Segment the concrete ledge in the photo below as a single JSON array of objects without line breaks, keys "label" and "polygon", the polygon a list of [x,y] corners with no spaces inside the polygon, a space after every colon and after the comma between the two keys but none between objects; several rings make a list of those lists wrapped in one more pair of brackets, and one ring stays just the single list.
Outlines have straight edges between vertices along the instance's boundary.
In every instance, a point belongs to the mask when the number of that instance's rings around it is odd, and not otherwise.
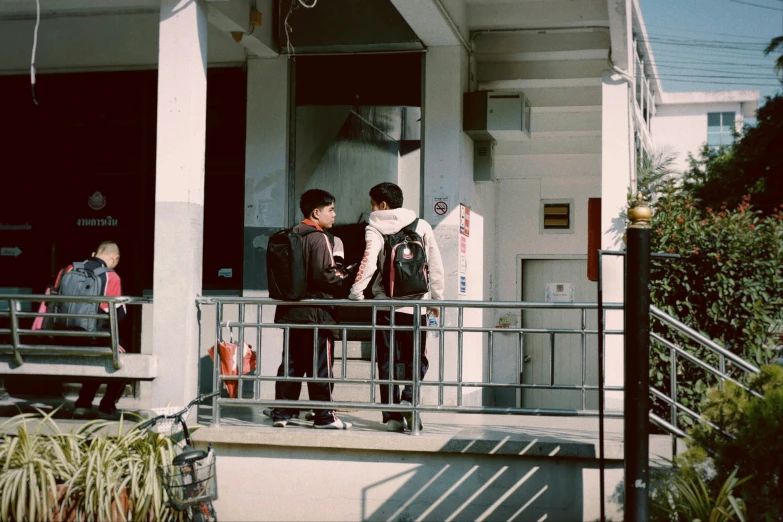
[{"label": "concrete ledge", "polygon": [[105,356],[47,355],[36,355],[24,354],[24,364],[17,366],[13,361],[13,357],[8,355],[0,355],[0,376],[46,376],[70,378],[119,378],[139,380],[151,380],[157,377],[157,360],[155,356],[142,354],[121,354],[120,359],[123,368],[118,370],[114,368],[111,359]]},{"label": "concrete ledge", "polygon": [[[403,452],[454,453],[480,455],[509,455],[548,458],[599,459],[597,419],[588,418],[538,417],[499,415],[465,415],[442,413],[425,413],[422,417],[426,429],[418,436],[385,432],[386,426],[379,421],[380,412],[362,412],[340,413],[340,418],[353,423],[354,429],[346,431],[315,430],[305,421],[295,420],[284,429],[272,428],[271,419],[260,415],[260,411],[250,419],[248,411],[239,419],[221,419],[221,425],[198,430],[193,437],[197,441],[224,445],[251,445]],[[621,460],[623,456],[622,419],[606,419],[605,457],[610,460]],[[207,419],[202,417],[201,422],[206,423]]]}]

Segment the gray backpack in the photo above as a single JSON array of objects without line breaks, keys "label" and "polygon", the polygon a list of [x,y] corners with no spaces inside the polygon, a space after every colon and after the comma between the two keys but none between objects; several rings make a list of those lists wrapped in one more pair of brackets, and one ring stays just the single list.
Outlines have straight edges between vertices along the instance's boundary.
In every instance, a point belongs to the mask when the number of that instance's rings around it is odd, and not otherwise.
[{"label": "gray backpack", "polygon": [[[56,293],[60,295],[73,296],[102,296],[103,292],[100,275],[112,270],[106,267],[100,267],[93,270],[86,268],[84,262],[77,262],[72,264],[72,269],[63,275]],[[99,319],[93,318],[54,318],[53,330],[70,330],[77,329],[92,332],[99,331],[98,323]],[[100,310],[100,303],[70,302],[57,302],[53,311],[57,313],[80,314],[98,314]]]}]

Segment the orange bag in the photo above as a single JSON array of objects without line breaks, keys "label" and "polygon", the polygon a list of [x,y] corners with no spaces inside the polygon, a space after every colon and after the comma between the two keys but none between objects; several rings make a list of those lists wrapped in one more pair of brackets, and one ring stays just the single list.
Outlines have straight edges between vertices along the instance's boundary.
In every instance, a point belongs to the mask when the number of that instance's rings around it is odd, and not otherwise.
[{"label": "orange bag", "polygon": [[[218,345],[220,358],[220,374],[223,376],[233,376],[238,374],[237,345],[226,341],[220,341]],[[251,345],[244,343],[242,362],[242,374],[248,374],[256,369],[256,354]],[[238,381],[224,381],[224,386],[231,398],[236,398],[238,390]],[[208,353],[214,363],[214,346],[209,348]]]}]

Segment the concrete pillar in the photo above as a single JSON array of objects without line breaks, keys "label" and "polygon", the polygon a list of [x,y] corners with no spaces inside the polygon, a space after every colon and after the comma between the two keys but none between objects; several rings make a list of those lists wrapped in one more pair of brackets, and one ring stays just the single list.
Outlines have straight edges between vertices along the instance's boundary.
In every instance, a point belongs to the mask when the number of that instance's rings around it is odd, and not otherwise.
[{"label": "concrete pillar", "polygon": [[204,189],[204,165],[206,122],[207,17],[203,3],[161,0],[160,9],[155,226],[153,295],[154,299],[153,324],[153,350],[158,359],[159,377],[153,381],[152,406],[184,405],[196,394],[198,335],[197,311],[194,298],[201,293],[202,283]]},{"label": "concrete pillar", "polygon": [[287,178],[288,154],[288,60],[285,56],[273,59],[252,59],[248,61],[247,94],[245,200],[244,293],[266,292],[266,243],[270,235],[287,225],[289,195]]},{"label": "concrete pillar", "polygon": [[[449,300],[463,299],[480,300],[489,297],[484,290],[483,220],[480,214],[471,223],[470,237],[465,238],[468,251],[464,254],[469,264],[467,271],[468,286],[466,294],[460,294],[460,203],[464,203],[479,211],[484,199],[476,189],[473,179],[472,163],[473,143],[462,130],[462,97],[467,88],[468,70],[467,56],[461,45],[429,47],[425,62],[425,85],[423,127],[423,191],[421,216],[433,225],[442,256],[446,275],[445,298]],[[476,381],[486,378],[485,369],[486,344],[480,334],[465,334],[464,341],[465,351],[463,357],[463,379]],[[457,339],[455,334],[446,334],[444,341],[444,375],[447,380],[457,380]],[[437,376],[439,371],[439,340],[431,337],[428,341],[430,375]],[[464,389],[463,394],[463,405],[479,405],[484,401],[481,390]],[[482,324],[483,314],[481,310],[466,310],[464,325],[478,326]],[[434,212],[435,198],[447,198],[448,210],[442,217]],[[437,389],[425,387],[423,391],[424,402],[431,403],[436,397]],[[457,326],[457,310],[447,312],[445,325]],[[455,404],[457,394],[452,391],[444,394],[445,402]]]},{"label": "concrete pillar", "polygon": [[[603,250],[624,250],[622,237],[625,232],[625,224],[620,216],[627,205],[627,195],[631,180],[633,151],[632,146],[632,126],[628,83],[618,75],[610,72],[605,72],[602,81],[602,204],[601,227],[603,231],[601,245]],[[603,262],[603,297],[605,302],[622,302],[624,297],[623,282],[623,257],[605,256]],[[606,345],[606,385],[623,385],[623,340],[621,336],[607,336]],[[606,329],[622,330],[624,322],[622,311],[608,311]],[[622,408],[622,392],[607,392],[606,409],[618,410]]]},{"label": "concrete pillar", "polygon": [[[272,59],[252,59],[248,60],[247,93],[244,242],[244,297],[268,297],[268,289],[266,281],[266,245],[271,235],[288,225],[289,207],[288,163],[289,111],[289,61],[286,56]],[[283,341],[281,331],[266,329],[262,333],[259,364],[262,375],[274,375],[280,362],[280,350]],[[274,398],[274,383],[261,383],[261,395],[266,398]],[[246,329],[244,338],[254,347],[257,343],[257,333],[255,329]],[[274,306],[268,306],[263,309],[263,321],[273,322]],[[257,307],[247,307],[246,314],[247,320],[256,321]],[[235,310],[228,310],[228,314],[236,314]]]}]

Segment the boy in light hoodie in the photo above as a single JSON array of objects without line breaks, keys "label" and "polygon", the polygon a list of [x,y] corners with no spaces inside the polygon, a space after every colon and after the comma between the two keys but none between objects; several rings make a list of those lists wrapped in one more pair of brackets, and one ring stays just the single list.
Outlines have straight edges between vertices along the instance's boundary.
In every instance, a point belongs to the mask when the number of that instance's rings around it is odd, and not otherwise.
[{"label": "boy in light hoodie", "polygon": [[[362,300],[364,291],[377,271],[382,271],[384,264],[384,236],[397,233],[417,219],[415,212],[402,208],[403,192],[397,185],[386,182],[375,186],[369,192],[372,210],[365,232],[365,252],[349,296],[352,300]],[[413,331],[395,331],[393,360],[389,361],[391,336],[389,330],[380,330],[375,332],[379,380],[389,379],[390,369],[401,363],[405,366],[405,378],[410,379],[413,373]],[[425,220],[419,218],[415,230],[423,240],[429,271],[429,292],[418,298],[424,300],[444,300],[444,270],[440,253],[432,228]],[[380,385],[382,403],[410,405],[412,400],[412,385],[405,385],[401,395],[398,385],[394,385],[391,399],[388,385]],[[408,429],[412,429],[412,412],[383,412],[383,422],[387,424],[387,431],[403,432],[407,423]],[[394,324],[400,326],[413,326],[413,307],[396,308]],[[421,332],[420,380],[424,378],[429,365],[426,355],[426,332]],[[381,274],[374,284],[372,290],[376,299],[388,299],[382,281],[387,274]],[[377,311],[376,325],[390,325],[390,311]],[[423,326],[427,325],[427,307],[421,307],[421,315],[416,320]],[[437,317],[438,309],[430,309]]]}]

